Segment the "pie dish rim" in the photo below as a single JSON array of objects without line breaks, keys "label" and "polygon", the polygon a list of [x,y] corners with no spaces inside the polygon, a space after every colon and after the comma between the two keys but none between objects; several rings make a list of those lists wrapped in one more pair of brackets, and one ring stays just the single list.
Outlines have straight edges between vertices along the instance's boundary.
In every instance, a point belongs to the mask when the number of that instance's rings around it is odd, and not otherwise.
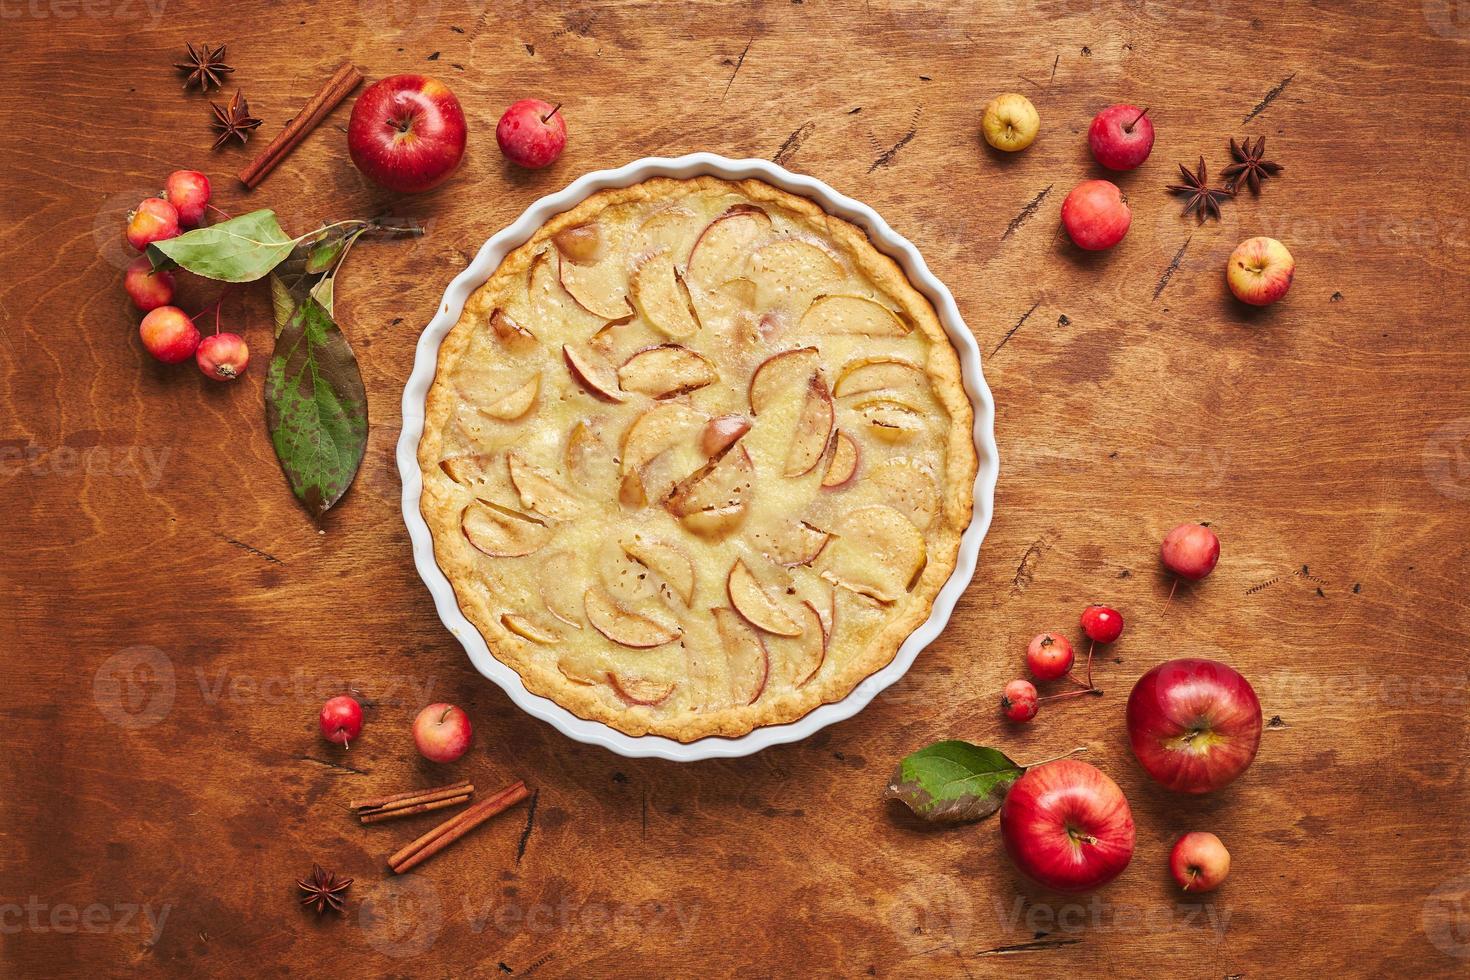
[{"label": "pie dish rim", "polygon": [[[417,569],[430,592],[441,620],[462,645],[478,671],[501,687],[517,706],[578,741],[600,745],[620,755],[685,761],[745,756],[772,745],[798,741],[831,724],[856,714],[881,691],[901,678],[919,654],[944,629],[958,599],[972,578],[981,542],[991,520],[999,461],[994,439],[994,402],[981,371],[979,348],[963,320],[948,289],[930,273],[917,249],[894,231],[872,209],[837,192],[824,183],[763,160],[733,160],[706,152],[675,158],[646,158],[616,169],[587,173],[559,192],[534,201],[516,220],[487,240],[470,263],[449,285],[435,315],[418,340],[413,370],[405,386],[402,403],[403,423],[396,454],[403,485],[402,506]],[[441,344],[459,320],[469,296],[494,274],[505,256],[532,238],[549,219],[576,207],[600,190],[630,187],[654,177],[685,179],[706,175],[732,181],[755,179],[810,201],[863,230],[875,249],[896,262],[912,286],[931,304],[959,360],[962,385],[973,409],[977,465],[971,521],[961,534],[954,568],[934,597],[927,618],[904,639],[889,662],[858,682],[844,698],[820,705],[793,721],[759,726],[740,736],[711,735],[686,742],[658,734],[629,735],[601,721],[585,719],[548,697],[530,691],[514,668],[496,658],[480,632],[461,610],[451,583],[434,556],[432,533],[420,510],[423,485],[417,449],[424,430],[427,396],[437,371]]]}]

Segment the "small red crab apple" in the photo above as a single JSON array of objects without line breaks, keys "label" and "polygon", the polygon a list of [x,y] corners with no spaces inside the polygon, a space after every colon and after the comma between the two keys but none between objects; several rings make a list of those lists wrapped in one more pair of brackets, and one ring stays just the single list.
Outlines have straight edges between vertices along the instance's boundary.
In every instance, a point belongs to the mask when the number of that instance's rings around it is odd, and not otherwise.
[{"label": "small red crab apple", "polygon": [[322,736],[329,742],[349,747],[350,740],[356,739],[361,732],[363,721],[362,710],[358,701],[348,695],[340,695],[327,700],[322,706],[319,716],[319,725]]},{"label": "small red crab apple", "polygon": [[151,197],[143,200],[135,210],[129,214],[125,232],[128,243],[139,251],[145,250],[149,244],[175,237],[180,233],[179,216],[174,206],[163,198]]},{"label": "small red crab apple", "polygon": [[141,311],[147,312],[172,303],[176,283],[171,273],[163,269],[153,270],[151,261],[145,256],[140,256],[128,265],[124,275],[124,288],[134,306]]},{"label": "small red crab apple", "polygon": [[170,174],[166,180],[164,198],[175,207],[179,222],[183,227],[194,228],[201,224],[211,196],[210,182],[205,174],[191,170],[178,170]]},{"label": "small red crab apple", "polygon": [[1217,835],[1212,833],[1195,831],[1183,834],[1175,843],[1169,856],[1169,865],[1172,876],[1184,891],[1197,892],[1209,892],[1218,887],[1227,877],[1230,869],[1230,854]]},{"label": "small red crab apple", "polygon": [[1091,686],[1091,669],[1094,649],[1096,644],[1100,643],[1105,645],[1116,641],[1123,631],[1123,620],[1119,612],[1107,606],[1093,604],[1085,608],[1080,618],[1080,624],[1090,641],[1087,662],[1087,685]]},{"label": "small red crab apple", "polygon": [[194,354],[200,343],[200,334],[192,319],[181,308],[166,305],[155,308],[144,316],[139,327],[140,338],[150,354],[160,361],[170,364],[180,363]]},{"label": "small red crab apple", "polygon": [[205,375],[217,381],[234,381],[245,371],[249,358],[249,350],[243,338],[237,334],[226,332],[205,337],[195,352],[196,362]]},{"label": "small red crab apple", "polygon": [[[1186,523],[1177,526],[1166,535],[1161,545],[1160,558],[1165,567],[1176,576],[1192,581],[1201,580],[1211,573],[1218,562],[1220,551],[1220,540],[1208,526],[1195,523]],[[1177,578],[1169,593],[1171,599],[1178,584]]]},{"label": "small red crab apple", "polygon": [[1023,722],[1031,720],[1037,714],[1039,701],[1036,689],[1031,683],[1021,678],[1007,684],[1003,692],[1001,703],[1002,710],[1006,717],[1012,721]]},{"label": "small red crab apple", "polygon": [[526,168],[537,169],[548,166],[558,158],[567,141],[567,127],[559,104],[555,106],[537,99],[523,99],[511,105],[500,118],[496,130],[497,141],[504,155],[514,163]]},{"label": "small red crab apple", "polygon": [[1039,680],[1054,680],[1067,674],[1074,662],[1074,652],[1070,643],[1066,638],[1055,632],[1045,632],[1038,635],[1031,640],[1026,653],[1026,663],[1029,671]]}]

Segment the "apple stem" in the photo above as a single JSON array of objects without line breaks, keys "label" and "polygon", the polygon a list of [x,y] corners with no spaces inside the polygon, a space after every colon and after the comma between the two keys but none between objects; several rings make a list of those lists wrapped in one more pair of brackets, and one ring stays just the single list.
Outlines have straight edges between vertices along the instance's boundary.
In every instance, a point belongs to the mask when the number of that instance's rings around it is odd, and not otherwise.
[{"label": "apple stem", "polygon": [[1188,891],[1193,884],[1198,874],[1198,869],[1191,867],[1189,870],[1189,879],[1183,886],[1183,891]]},{"label": "apple stem", "polygon": [[557,113],[561,107],[561,103],[558,103],[552,110],[543,117],[541,121],[545,123],[549,122],[549,119]]},{"label": "apple stem", "polygon": [[206,207],[210,210],[222,216],[227,220],[231,220],[231,215],[228,213],[217,207],[212,204],[207,204]]},{"label": "apple stem", "polygon": [[1079,746],[1061,754],[1019,767],[1025,769],[1030,769],[1076,755],[1088,751],[1087,746]]},{"label": "apple stem", "polygon": [[1124,131],[1130,134],[1133,130],[1133,127],[1147,114],[1151,107],[1146,107],[1130,122],[1124,126]]},{"label": "apple stem", "polygon": [[1102,696],[1104,692],[1100,689],[1093,687],[1089,687],[1073,691],[1071,691],[1039,698],[1038,703],[1047,701],[1065,699],[1090,694],[1096,696]]},{"label": "apple stem", "polygon": [[1075,675],[1069,672],[1064,676],[1069,680],[1080,688],[1084,690],[1092,689],[1093,686],[1090,681],[1086,683],[1078,679]]},{"label": "apple stem", "polygon": [[1177,588],[1179,578],[1176,576],[1173,581],[1169,594],[1166,599],[1164,607],[1161,613],[1161,617],[1167,613],[1170,604]]}]

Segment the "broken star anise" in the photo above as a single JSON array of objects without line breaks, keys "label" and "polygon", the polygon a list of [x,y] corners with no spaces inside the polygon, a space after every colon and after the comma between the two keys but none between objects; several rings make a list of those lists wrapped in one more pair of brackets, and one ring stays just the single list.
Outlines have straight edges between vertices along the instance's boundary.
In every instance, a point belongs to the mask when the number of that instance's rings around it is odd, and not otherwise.
[{"label": "broken star anise", "polygon": [[297,884],[304,896],[301,901],[302,905],[309,907],[315,906],[315,911],[319,916],[329,907],[334,911],[342,913],[344,905],[343,893],[353,884],[353,878],[341,878],[314,863],[313,870],[308,878],[298,879]]},{"label": "broken star anise", "polygon": [[175,63],[175,68],[187,74],[184,84],[184,90],[196,85],[202,93],[207,93],[211,87],[222,87],[224,80],[223,75],[235,72],[234,68],[225,63],[226,45],[211,49],[207,44],[196,49],[192,42],[187,42],[188,61]]},{"label": "broken star anise", "polygon": [[227,107],[221,107],[218,103],[210,102],[216,119],[212,125],[221,132],[214,145],[214,149],[219,149],[233,137],[238,139],[243,146],[254,129],[263,124],[261,119],[251,116],[248,103],[244,98],[241,91],[237,89],[232,96]]},{"label": "broken star anise", "polygon": [[1219,202],[1234,197],[1234,189],[1213,189],[1208,186],[1208,177],[1205,162],[1201,156],[1197,173],[1192,173],[1180,163],[1179,168],[1185,182],[1181,185],[1168,185],[1167,190],[1173,193],[1189,195],[1182,215],[1187,216],[1192,212],[1196,213],[1199,223],[1203,223],[1207,217],[1213,217],[1218,220],[1221,215]]},{"label": "broken star anise", "polygon": [[1259,137],[1253,147],[1249,138],[1244,138],[1241,145],[1237,145],[1234,137],[1230,138],[1229,148],[1235,162],[1225,168],[1221,175],[1226,178],[1226,186],[1237,191],[1242,184],[1247,184],[1255,195],[1259,193],[1261,181],[1269,177],[1277,175],[1285,169],[1281,165],[1263,158],[1265,139],[1264,135]]}]

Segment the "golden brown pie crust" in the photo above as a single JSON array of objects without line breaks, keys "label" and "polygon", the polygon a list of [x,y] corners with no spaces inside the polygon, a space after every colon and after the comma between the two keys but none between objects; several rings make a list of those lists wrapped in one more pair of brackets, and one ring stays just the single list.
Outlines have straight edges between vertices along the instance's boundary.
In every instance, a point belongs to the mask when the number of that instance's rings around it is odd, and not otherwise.
[{"label": "golden brown pie crust", "polygon": [[[629,735],[658,734],[686,742],[707,736],[741,736],[758,727],[792,722],[820,705],[840,700],[891,659],[907,636],[928,617],[934,599],[954,568],[961,535],[970,522],[976,469],[972,415],[956,355],[931,305],[861,229],[765,182],[657,178],[599,193],[546,223],[478,289],[441,345],[418,454],[424,485],[420,508],[431,531],[438,563],[494,656],[518,672],[528,689]],[[672,223],[753,206],[773,219],[759,249],[777,241],[806,240],[834,256],[846,279],[816,297],[851,293],[890,309],[910,331],[902,338],[845,335],[818,342],[820,373],[811,388],[826,387],[835,425],[812,471],[788,478],[805,460],[757,453],[748,513],[780,521],[787,499],[821,517],[825,545],[810,563],[785,568],[772,557],[791,542],[788,524],[753,526],[740,508],[735,529],[714,536],[671,514],[667,483],[649,504],[591,497],[560,467],[569,430],[580,419],[620,465],[618,442],[641,414],[674,403],[700,416],[721,414],[749,391],[747,366],[810,343],[808,314],[759,317],[763,303],[807,303],[810,278],[788,277],[776,248],[727,283],[705,287],[690,281],[688,254],[671,231],[678,280],[699,330],[688,338],[659,335],[641,301],[629,301],[629,322],[609,325],[609,308],[596,317],[544,279],[549,268],[579,274],[552,238],[565,230],[593,226],[642,229],[656,211]],[[567,368],[561,345],[615,362],[626,354],[673,343],[706,357],[720,369],[713,385],[659,399],[619,392],[622,404],[595,397]],[[669,583],[615,588],[611,580],[641,563],[622,565],[608,543],[647,535],[662,540],[690,559],[698,585],[692,607]],[[833,394],[858,360],[917,360],[922,351],[923,407],[913,416],[899,402]],[[856,477],[845,486],[818,489],[815,480],[833,468],[838,431],[852,430],[863,451]],[[769,598],[776,612],[733,613],[726,568],[732,555],[749,564],[761,592],[739,591],[745,611]],[[793,446],[824,423],[819,393],[794,410]],[[678,638],[646,649],[624,647],[593,627],[589,612],[624,640],[677,629]],[[902,592],[883,581],[914,560],[911,527],[922,534],[922,569]],[[590,589],[581,612],[544,597],[568,580]],[[753,703],[738,703],[755,685],[748,635],[761,638],[767,668]],[[927,508],[905,473],[932,474],[938,508]],[[506,339],[490,325],[496,310],[536,336]],[[776,636],[753,622],[787,632],[798,614],[806,617],[800,637]],[[864,534],[890,561],[863,562]],[[825,653],[805,678],[815,634],[820,632]],[[755,438],[756,430],[715,455],[717,462]],[[885,411],[912,428],[893,438]],[[638,491],[659,478],[635,467]],[[626,251],[642,239],[624,236],[609,247]],[[521,483],[504,475],[517,458]],[[514,367],[539,379],[522,386]],[[528,392],[533,405],[510,419]],[[522,345],[501,357],[496,343]],[[699,477],[675,471],[680,487]],[[630,266],[650,254],[628,255]]]}]

